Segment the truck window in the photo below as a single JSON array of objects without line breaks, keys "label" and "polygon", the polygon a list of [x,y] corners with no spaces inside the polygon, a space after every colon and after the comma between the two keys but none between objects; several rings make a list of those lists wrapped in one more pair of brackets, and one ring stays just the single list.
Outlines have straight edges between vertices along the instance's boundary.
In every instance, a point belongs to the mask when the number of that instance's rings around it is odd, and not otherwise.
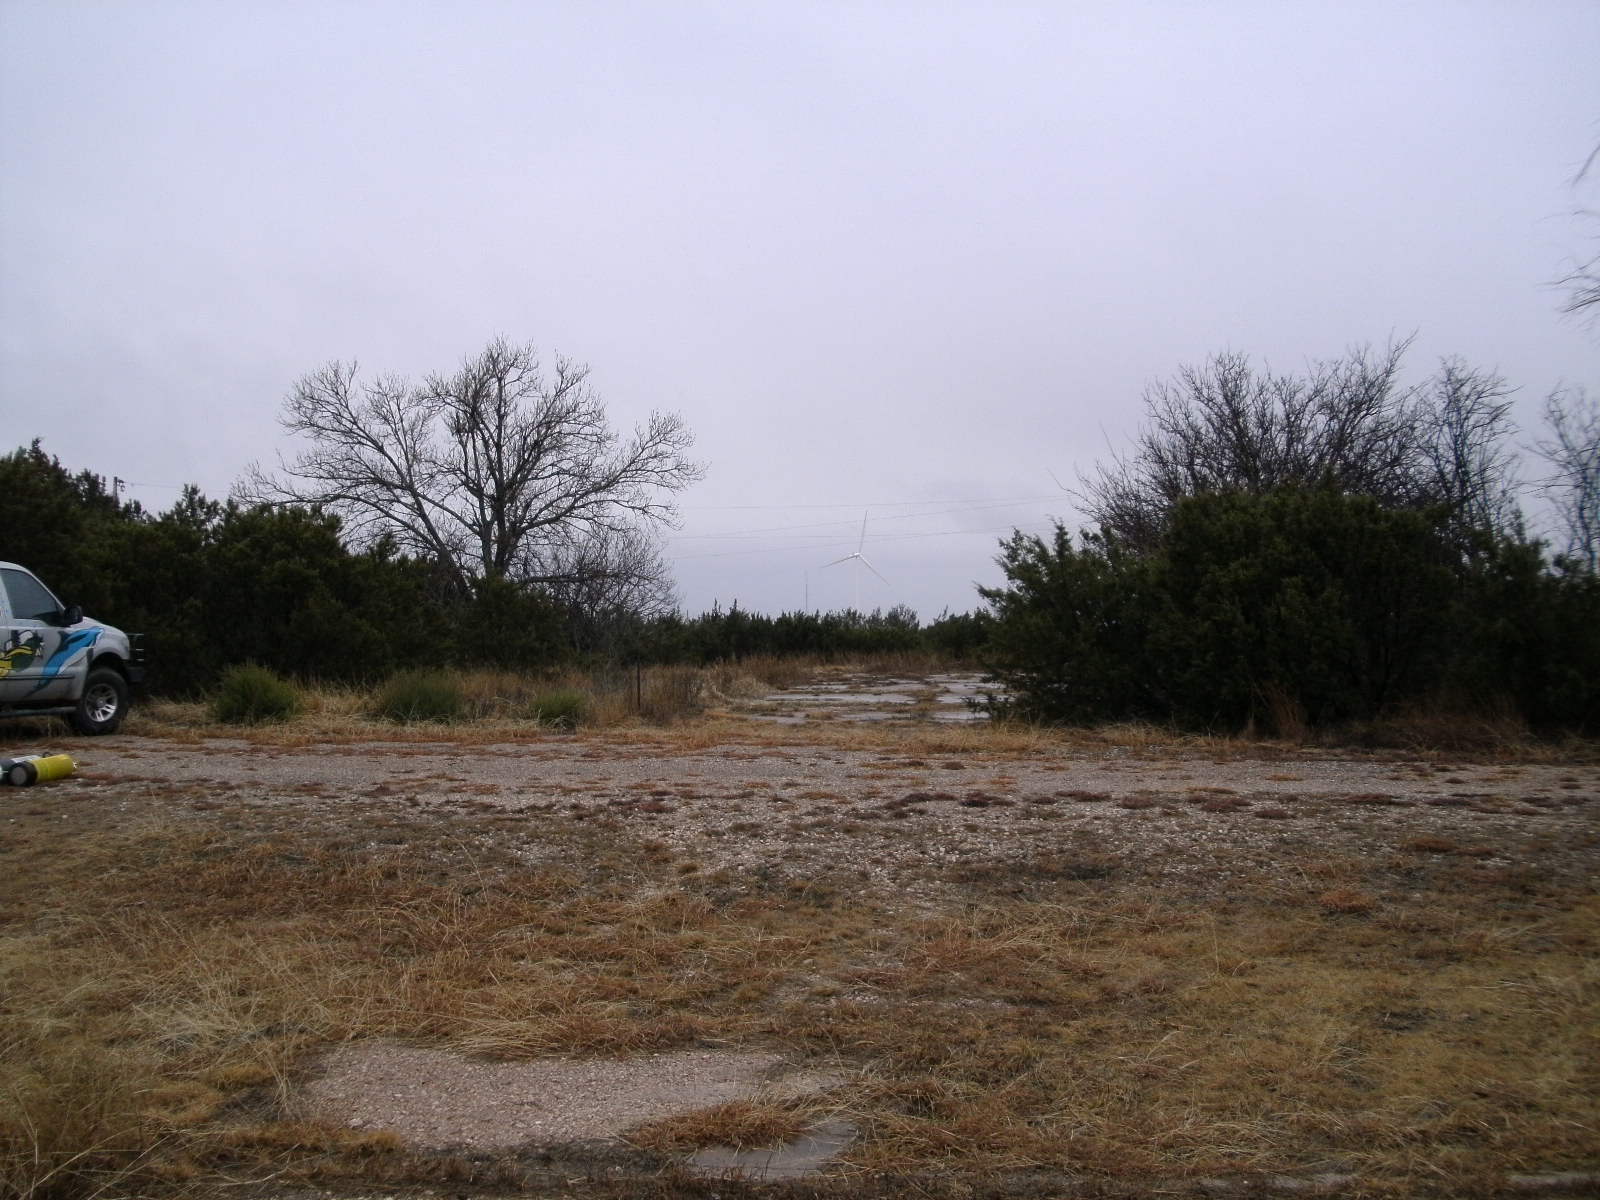
[{"label": "truck window", "polygon": [[12,569],[0,569],[0,583],[4,586],[13,620],[50,621],[61,611],[61,606],[55,597],[36,579],[24,572]]}]

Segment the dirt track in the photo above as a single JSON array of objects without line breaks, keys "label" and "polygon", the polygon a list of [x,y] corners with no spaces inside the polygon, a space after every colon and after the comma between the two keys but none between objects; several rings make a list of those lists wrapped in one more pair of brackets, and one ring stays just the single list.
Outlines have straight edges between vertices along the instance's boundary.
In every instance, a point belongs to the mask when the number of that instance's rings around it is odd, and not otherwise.
[{"label": "dirt track", "polygon": [[537,858],[543,822],[625,825],[716,868],[783,875],[846,871],[862,883],[918,893],[955,878],[1055,856],[1118,862],[1204,890],[1224,884],[1235,863],[1249,870],[1308,852],[1370,856],[1430,836],[1484,862],[1594,878],[1600,815],[1600,766],[1538,763],[1476,763],[1261,749],[1220,757],[1179,748],[1073,746],[1018,752],[989,748],[979,732],[956,728],[927,748],[897,751],[890,729],[869,749],[783,740],[783,729],[763,724],[761,739],[685,749],[616,737],[548,735],[532,742],[468,746],[429,741],[273,746],[220,738],[189,744],[123,736],[72,744],[80,774],[56,785],[60,799],[93,797],[100,819],[139,819],[175,805],[194,813],[245,806],[296,823],[370,830],[379,843],[386,815],[438,816],[443,830],[520,843]]}]

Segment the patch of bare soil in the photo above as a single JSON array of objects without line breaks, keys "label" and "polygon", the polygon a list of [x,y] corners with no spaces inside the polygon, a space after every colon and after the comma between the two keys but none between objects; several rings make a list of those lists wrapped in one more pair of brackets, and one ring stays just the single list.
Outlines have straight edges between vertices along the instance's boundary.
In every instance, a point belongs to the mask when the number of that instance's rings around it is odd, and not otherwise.
[{"label": "patch of bare soil", "polygon": [[[450,1052],[379,1041],[343,1046],[327,1055],[303,1092],[312,1114],[363,1129],[387,1129],[419,1149],[497,1150],[617,1137],[637,1125],[782,1088],[779,1055],[721,1050],[694,1050],[650,1054],[624,1060],[554,1058],[512,1063],[474,1059]],[[814,1076],[801,1086],[815,1086]]]}]

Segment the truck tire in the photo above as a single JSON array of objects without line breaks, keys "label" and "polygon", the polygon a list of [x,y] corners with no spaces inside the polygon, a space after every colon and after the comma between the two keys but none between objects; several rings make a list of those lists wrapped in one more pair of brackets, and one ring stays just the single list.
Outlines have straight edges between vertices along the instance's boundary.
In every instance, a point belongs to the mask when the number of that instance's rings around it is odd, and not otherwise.
[{"label": "truck tire", "polygon": [[112,668],[100,667],[91,670],[86,678],[83,692],[71,717],[71,722],[77,731],[86,735],[99,735],[112,733],[119,727],[129,708],[130,698],[128,685],[120,673]]}]

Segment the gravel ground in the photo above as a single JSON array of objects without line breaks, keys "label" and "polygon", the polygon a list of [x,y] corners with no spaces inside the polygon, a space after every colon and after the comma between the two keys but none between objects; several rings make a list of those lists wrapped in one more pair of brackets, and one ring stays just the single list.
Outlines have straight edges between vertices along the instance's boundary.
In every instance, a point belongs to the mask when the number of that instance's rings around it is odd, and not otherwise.
[{"label": "gravel ground", "polygon": [[[1600,766],[1591,763],[1477,762],[1282,749],[1082,746],[1066,739],[1026,753],[996,749],[976,735],[962,752],[926,754],[896,731],[919,722],[902,697],[920,697],[925,729],[951,712],[913,680],[881,688],[891,724],[857,724],[834,746],[790,738],[770,717],[814,725],[840,711],[837,692],[818,700],[768,698],[752,708],[749,738],[708,746],[614,735],[548,735],[532,741],[483,746],[424,741],[271,746],[223,737],[184,742],[129,736],[71,742],[79,774],[49,787],[93,803],[93,819],[110,823],[147,821],[165,811],[235,820],[246,809],[300,825],[334,828],[392,847],[384,816],[404,816],[414,850],[416,819],[436,816],[441,837],[499,839],[532,860],[544,853],[538,832],[554,821],[627,831],[682,860],[747,879],[840,879],[914,905],[1045,874],[1068,879],[1115,871],[1204,895],[1226,889],[1233,873],[1305,861],[1308,854],[1370,859],[1427,838],[1490,867],[1531,868],[1593,885],[1600,851]],[[615,1062],[481,1063],[434,1051],[385,1044],[339,1048],[306,1096],[313,1111],[362,1127],[394,1129],[415,1146],[488,1147],[606,1137],[646,1120],[756,1093],[783,1073],[774,1055],[696,1051]],[[28,792],[0,793],[0,830],[11,807],[28,804]],[[32,750],[7,737],[0,745],[6,754]]]},{"label": "gravel ground", "polygon": [[774,1054],[697,1050],[643,1055],[627,1061],[553,1059],[535,1062],[504,1063],[476,1060],[444,1051],[380,1042],[341,1047],[327,1056],[303,1095],[312,1113],[359,1128],[385,1129],[399,1135],[416,1148],[486,1150],[516,1147],[527,1143],[558,1144],[613,1137],[639,1124],[771,1091],[793,1094],[837,1082],[820,1076],[782,1076],[782,1060]]},{"label": "gravel ground", "polygon": [[[940,893],[946,875],[1053,855],[1137,858],[1142,869],[1202,889],[1223,885],[1231,869],[1256,869],[1315,848],[1326,854],[1364,856],[1426,836],[1455,841],[1488,863],[1558,870],[1593,880],[1600,820],[1600,767],[1590,764],[1437,761],[1263,749],[1262,756],[1209,757],[1179,750],[1063,747],[1023,755],[980,749],[959,756],[898,753],[889,729],[874,748],[737,743],[689,749],[631,744],[625,735],[475,746],[423,742],[265,746],[223,738],[188,744],[122,736],[71,745],[80,773],[53,786],[95,796],[110,817],[160,806],[247,805],[354,828],[387,812],[439,816],[442,828],[459,834],[461,814],[505,817],[499,827],[514,839],[518,817],[531,836],[547,820],[625,826],[708,868],[783,876],[843,870],[865,885],[913,897]],[[538,857],[538,839],[528,836],[525,852]]]}]

